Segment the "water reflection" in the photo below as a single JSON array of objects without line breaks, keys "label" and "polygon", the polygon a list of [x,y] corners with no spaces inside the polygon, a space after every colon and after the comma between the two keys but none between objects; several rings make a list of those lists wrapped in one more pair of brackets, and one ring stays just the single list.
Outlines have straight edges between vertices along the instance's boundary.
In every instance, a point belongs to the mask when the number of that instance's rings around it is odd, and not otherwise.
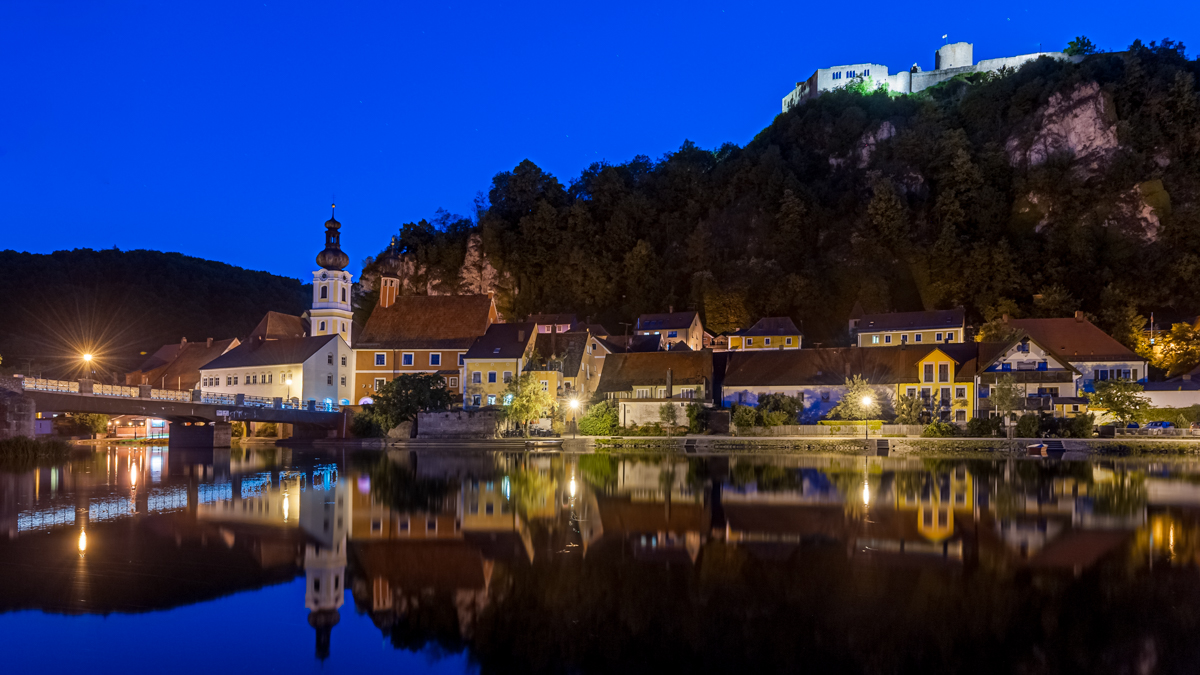
[{"label": "water reflection", "polygon": [[363,630],[343,619],[347,602],[396,648],[435,654],[465,652],[482,671],[805,669],[879,672],[980,670],[1165,672],[1194,670],[1200,654],[1192,636],[1200,621],[1189,608],[1200,596],[1200,463],[977,461],[832,456],[644,457],[439,450],[359,452],[271,449],[201,453],[113,447],[62,465],[0,476],[0,565],[8,575],[0,593],[0,611],[31,609],[74,615],[168,611],[289,581],[304,582],[293,611],[307,619],[312,658],[338,660],[339,632]]}]

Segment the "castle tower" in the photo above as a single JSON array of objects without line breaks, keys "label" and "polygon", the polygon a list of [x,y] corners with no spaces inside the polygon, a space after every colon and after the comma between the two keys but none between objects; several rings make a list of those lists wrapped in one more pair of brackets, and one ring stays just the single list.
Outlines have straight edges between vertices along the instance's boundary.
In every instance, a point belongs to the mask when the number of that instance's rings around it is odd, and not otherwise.
[{"label": "castle tower", "polygon": [[344,269],[349,262],[349,257],[339,248],[341,223],[332,216],[326,223],[326,246],[317,256],[316,261],[320,268],[313,273],[313,302],[311,314],[311,334],[315,336],[340,334],[347,343],[351,343],[351,326],[353,313],[351,304],[352,278]]},{"label": "castle tower", "polygon": [[387,308],[394,304],[400,289],[400,278],[398,272],[401,262],[396,253],[396,242],[394,237],[389,247],[388,252],[380,262],[381,266],[379,306],[383,308]]}]

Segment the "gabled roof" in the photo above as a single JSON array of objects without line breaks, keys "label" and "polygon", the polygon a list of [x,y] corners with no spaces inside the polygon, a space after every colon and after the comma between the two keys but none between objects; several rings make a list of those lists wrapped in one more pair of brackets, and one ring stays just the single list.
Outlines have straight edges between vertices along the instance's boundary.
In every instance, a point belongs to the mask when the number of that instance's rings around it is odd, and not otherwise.
[{"label": "gabled roof", "polygon": [[599,337],[603,338],[610,335],[608,329],[601,325],[596,323],[586,323],[576,326],[576,330],[581,331],[586,331],[594,337]]},{"label": "gabled roof", "polygon": [[555,325],[568,324],[573,326],[579,322],[575,314],[561,313],[559,314],[539,314],[531,315],[527,318],[527,322],[532,322],[541,325]]},{"label": "gabled roof", "polygon": [[547,333],[538,333],[535,342],[535,350],[541,358],[542,362],[538,364],[531,364],[525,370],[547,370],[549,359],[556,358],[562,363],[562,374],[567,377],[575,377],[579,371],[588,336],[583,332],[568,332],[555,334]]},{"label": "gabled roof", "polygon": [[936,349],[946,353],[955,363],[954,382],[971,381],[976,373],[977,361],[974,343],[964,344],[865,348],[838,348],[734,352],[730,354],[723,385],[727,387],[770,386],[778,387],[816,385],[831,386],[842,385],[847,377],[860,374],[872,384],[905,384],[919,381],[919,363]]},{"label": "gabled roof", "polygon": [[611,353],[618,353],[653,352],[658,351],[661,345],[660,336],[646,335],[611,336],[601,339]]},{"label": "gabled roof", "polygon": [[1103,361],[1141,361],[1145,360],[1104,332],[1085,318],[1071,318],[1031,319],[1010,319],[1007,324],[1024,331],[1041,346],[1072,362]]},{"label": "gabled roof", "polygon": [[866,314],[861,317],[857,328],[861,332],[904,330],[913,330],[963,328],[965,324],[965,311],[962,306],[947,310],[943,310],[873,314]]},{"label": "gabled roof", "polygon": [[223,355],[207,363],[202,369],[209,370],[244,367],[248,368],[279,365],[302,364],[319,351],[334,341],[342,339],[337,334],[311,337],[268,340],[269,339],[255,339],[242,344]]},{"label": "gabled roof", "polygon": [[535,331],[536,323],[515,323],[493,324],[487,328],[485,334],[476,339],[465,355],[464,359],[514,359],[522,357],[533,342],[536,335]]},{"label": "gabled roof", "polygon": [[639,316],[635,330],[641,331],[666,330],[680,330],[689,328],[697,317],[697,313],[693,311],[682,312],[655,314],[644,314]]},{"label": "gabled roof", "polygon": [[800,331],[789,317],[763,317],[750,328],[735,332],[733,335],[750,337],[765,336],[779,336],[800,335]]},{"label": "gabled roof", "polygon": [[269,311],[247,337],[248,342],[260,337],[267,340],[306,337],[310,331],[310,325],[309,321],[299,316]]},{"label": "gabled roof", "polygon": [[494,315],[494,304],[489,295],[423,296],[400,296],[388,307],[376,306],[355,342],[355,348],[412,349],[467,349],[479,337],[485,334]]},{"label": "gabled roof", "polygon": [[1025,340],[1031,341],[1052,357],[1066,369],[1077,374],[1081,374],[1079,370],[1072,364],[1071,360],[1063,356],[1047,344],[1031,336],[1022,329],[1018,329],[1014,335],[1007,342],[979,343],[978,371],[982,372],[988,369],[1015,346]]},{"label": "gabled roof", "polygon": [[598,393],[628,392],[639,386],[665,385],[668,368],[672,371],[673,385],[705,384],[706,396],[711,392],[713,369],[712,351],[704,350],[639,353],[615,353],[608,356],[597,387]]}]

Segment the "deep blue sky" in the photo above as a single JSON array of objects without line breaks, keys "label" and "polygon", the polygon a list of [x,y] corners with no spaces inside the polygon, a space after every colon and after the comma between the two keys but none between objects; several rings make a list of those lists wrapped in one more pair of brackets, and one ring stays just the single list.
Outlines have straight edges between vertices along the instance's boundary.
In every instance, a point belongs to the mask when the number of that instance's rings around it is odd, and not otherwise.
[{"label": "deep blue sky", "polygon": [[567,182],[594,161],[622,162],[639,153],[659,157],[689,139],[704,147],[747,142],[774,118],[784,94],[817,67],[857,61],[881,62],[896,70],[917,62],[928,70],[942,35],[974,43],[976,60],[1062,47],[1080,33],[1109,50],[1168,36],[1200,49],[1200,2],[1162,2],[1150,10],[1123,2],[898,3],[610,2],[597,3],[419,2],[36,2],[0,1],[0,194],[5,208],[0,248],[43,252],[76,247],[146,248],[175,251],[310,280],[332,194],[336,195],[352,272],[404,222],[432,216],[438,207],[465,214],[494,175],[528,158]]}]

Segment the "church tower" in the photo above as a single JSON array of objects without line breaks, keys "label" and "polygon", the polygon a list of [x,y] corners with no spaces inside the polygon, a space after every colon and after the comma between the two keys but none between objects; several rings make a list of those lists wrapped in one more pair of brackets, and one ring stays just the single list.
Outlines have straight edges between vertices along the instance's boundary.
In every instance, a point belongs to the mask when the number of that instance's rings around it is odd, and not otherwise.
[{"label": "church tower", "polygon": [[351,303],[352,283],[351,275],[343,270],[349,264],[349,257],[339,248],[341,223],[332,216],[326,223],[326,246],[317,256],[316,261],[320,268],[313,273],[313,302],[311,314],[311,334],[315,336],[339,334],[349,344],[351,340],[351,327],[353,312]]}]

